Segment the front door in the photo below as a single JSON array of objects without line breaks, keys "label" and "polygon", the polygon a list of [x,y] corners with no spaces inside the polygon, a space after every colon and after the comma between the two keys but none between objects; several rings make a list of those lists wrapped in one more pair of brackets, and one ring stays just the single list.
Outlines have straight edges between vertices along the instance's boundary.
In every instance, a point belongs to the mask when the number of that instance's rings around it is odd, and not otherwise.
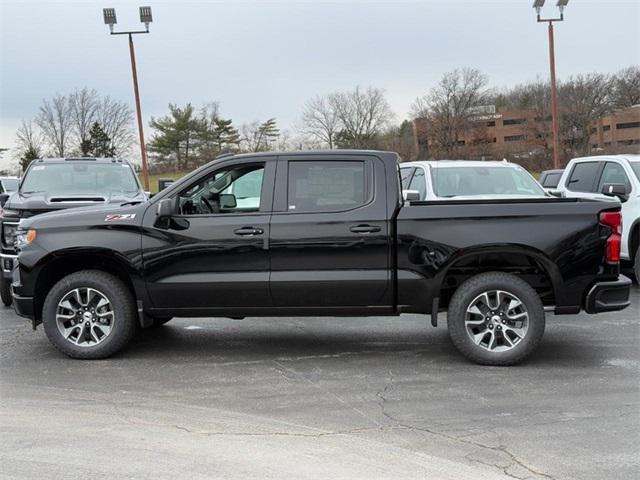
[{"label": "front door", "polygon": [[271,223],[271,291],[275,307],[314,310],[322,313],[345,307],[377,307],[391,305],[390,270],[390,242],[384,164],[376,156],[328,154],[324,156],[319,154],[306,156],[294,155],[279,158],[273,213]]},{"label": "front door", "polygon": [[200,175],[173,196],[178,212],[170,219],[158,219],[155,208],[148,209],[144,218],[145,232],[143,239],[143,260],[148,290],[154,309],[179,309],[205,311],[211,308],[211,313],[233,307],[260,308],[271,306],[269,290],[269,225],[276,160],[262,156],[258,161],[249,159],[224,161]]}]

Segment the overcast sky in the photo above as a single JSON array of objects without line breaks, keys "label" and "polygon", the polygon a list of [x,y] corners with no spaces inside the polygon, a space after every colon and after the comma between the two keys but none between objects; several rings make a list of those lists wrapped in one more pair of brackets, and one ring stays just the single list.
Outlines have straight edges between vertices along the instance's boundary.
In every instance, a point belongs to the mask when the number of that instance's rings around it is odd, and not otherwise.
[{"label": "overcast sky", "polygon": [[[369,85],[383,88],[399,119],[406,118],[413,100],[434,85],[444,72],[463,66],[477,67],[488,74],[494,86],[506,86],[548,75],[547,26],[536,23],[532,0],[312,1],[92,1],[58,1],[0,0],[0,147],[14,147],[14,133],[21,119],[34,117],[43,98],[87,86],[133,105],[130,67],[126,37],[110,37],[102,19],[102,7],[116,7],[119,28],[140,28],[137,7],[142,4],[152,5],[154,21],[149,35],[140,35],[135,38],[144,119],[164,114],[170,101],[178,104],[220,101],[222,116],[231,117],[236,124],[275,116],[281,128],[293,128],[305,101],[316,94]],[[557,69],[559,78],[595,71],[612,72],[640,62],[640,2],[636,0],[571,0],[566,10],[566,21],[556,27]],[[555,0],[547,0],[544,15],[556,15]]]}]

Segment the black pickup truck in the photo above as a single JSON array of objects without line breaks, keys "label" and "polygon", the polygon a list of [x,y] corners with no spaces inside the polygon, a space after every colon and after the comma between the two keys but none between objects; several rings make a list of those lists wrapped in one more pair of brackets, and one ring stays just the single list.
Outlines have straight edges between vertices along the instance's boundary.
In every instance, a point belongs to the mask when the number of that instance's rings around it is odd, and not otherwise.
[{"label": "black pickup truck", "polygon": [[27,169],[18,188],[12,193],[0,193],[0,259],[2,271],[0,277],[0,297],[5,305],[11,305],[11,271],[16,252],[14,244],[17,226],[21,219],[47,212],[82,206],[112,204],[118,205],[128,201],[140,201],[146,198],[131,164],[124,159],[84,157],[80,158],[50,158],[34,160]]},{"label": "black pickup truck", "polygon": [[32,320],[34,328],[41,322],[52,345],[73,358],[104,358],[124,348],[138,328],[165,323],[173,317],[318,316],[381,316],[409,313],[429,314],[434,325],[439,311],[445,311],[452,343],[468,358],[481,364],[508,365],[522,361],[538,345],[545,329],[545,311],[566,314],[620,310],[629,305],[630,280],[619,274],[620,203],[552,198],[426,202],[403,200],[396,153],[369,151],[314,152],[248,154],[222,157],[196,170],[150,200],[135,204],[50,213],[22,221],[17,238],[20,253],[13,271],[12,293],[16,312]]}]

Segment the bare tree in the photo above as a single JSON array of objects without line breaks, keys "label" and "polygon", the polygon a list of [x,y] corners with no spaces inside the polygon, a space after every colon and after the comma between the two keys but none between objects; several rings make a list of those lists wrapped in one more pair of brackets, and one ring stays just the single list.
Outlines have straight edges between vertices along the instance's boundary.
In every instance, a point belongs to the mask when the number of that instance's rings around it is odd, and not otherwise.
[{"label": "bare tree", "polygon": [[378,136],[389,124],[394,117],[392,110],[384,95],[383,90],[371,87],[364,90],[357,86],[354,91],[334,93],[330,95],[328,100],[331,107],[336,113],[341,128],[337,140],[340,145],[351,148],[372,148],[375,144]]},{"label": "bare tree", "polygon": [[27,121],[23,119],[16,133],[16,140],[15,157],[17,158],[21,171],[24,171],[32,160],[43,157],[44,140],[41,132],[32,120]]},{"label": "bare tree", "polygon": [[96,120],[97,109],[100,104],[98,93],[94,90],[85,87],[80,90],[75,90],[69,97],[69,104],[73,125],[79,148],[82,154],[86,154],[91,129]]},{"label": "bare tree", "polygon": [[572,155],[576,152],[580,154],[589,154],[589,129],[594,122],[612,111],[613,107],[611,91],[612,80],[608,75],[595,73],[597,74],[578,75],[570,78],[559,86],[559,98],[561,106],[561,134],[565,144],[571,151],[567,154]]},{"label": "bare tree", "polygon": [[118,101],[106,95],[97,103],[95,116],[95,120],[99,123],[106,134],[110,139],[116,156],[122,156],[128,154],[131,148],[136,143],[135,131],[133,127],[133,113],[131,109],[127,104]]},{"label": "bare tree", "polygon": [[446,73],[435,87],[427,94],[416,99],[412,107],[413,118],[425,118],[429,124],[427,134],[436,151],[430,151],[429,155],[453,157],[459,144],[462,133],[470,128],[470,122],[478,112],[478,107],[487,104],[489,93],[487,76],[475,69],[467,68]]},{"label": "bare tree", "polygon": [[277,140],[281,132],[277,127],[275,118],[271,118],[263,122],[255,121],[249,124],[243,124],[241,128],[241,144],[245,151],[254,152],[267,151],[275,149]]},{"label": "bare tree", "polygon": [[49,144],[55,155],[63,157],[67,154],[73,134],[73,124],[69,99],[66,95],[57,94],[50,100],[44,100],[37,117],[36,122],[42,130],[45,140]]},{"label": "bare tree", "polygon": [[302,115],[300,132],[304,134],[310,136],[327,145],[329,149],[333,149],[335,145],[335,139],[341,125],[337,110],[327,96],[317,96],[306,102]]},{"label": "bare tree", "polygon": [[615,75],[613,81],[613,103],[616,108],[625,108],[640,104],[640,67],[636,65],[622,70]]}]

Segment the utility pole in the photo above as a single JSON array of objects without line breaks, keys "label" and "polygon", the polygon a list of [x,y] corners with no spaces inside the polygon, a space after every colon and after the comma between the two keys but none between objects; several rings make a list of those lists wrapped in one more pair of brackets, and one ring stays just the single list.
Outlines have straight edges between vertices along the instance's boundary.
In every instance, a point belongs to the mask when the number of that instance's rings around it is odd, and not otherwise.
[{"label": "utility pole", "polygon": [[108,25],[110,30],[110,35],[128,35],[129,43],[129,49],[132,73],[137,119],[142,165],[143,183],[145,191],[150,190],[147,158],[142,115],[137,74],[134,45],[132,36],[135,34],[145,34],[149,33],[149,25],[152,21],[151,7],[140,7],[140,21],[145,24],[145,30],[114,32],[114,25],[117,24],[115,9],[111,8],[107,8],[103,9],[104,23]]},{"label": "utility pole", "polygon": [[551,104],[552,128],[553,160],[554,169],[560,169],[560,123],[558,107],[555,61],[554,26],[554,22],[560,22],[564,20],[563,12],[569,0],[558,0],[557,5],[560,11],[560,18],[541,18],[540,12],[546,0],[535,0],[533,6],[537,12],[537,21],[541,23],[545,22],[548,23],[549,64],[550,66]]}]

